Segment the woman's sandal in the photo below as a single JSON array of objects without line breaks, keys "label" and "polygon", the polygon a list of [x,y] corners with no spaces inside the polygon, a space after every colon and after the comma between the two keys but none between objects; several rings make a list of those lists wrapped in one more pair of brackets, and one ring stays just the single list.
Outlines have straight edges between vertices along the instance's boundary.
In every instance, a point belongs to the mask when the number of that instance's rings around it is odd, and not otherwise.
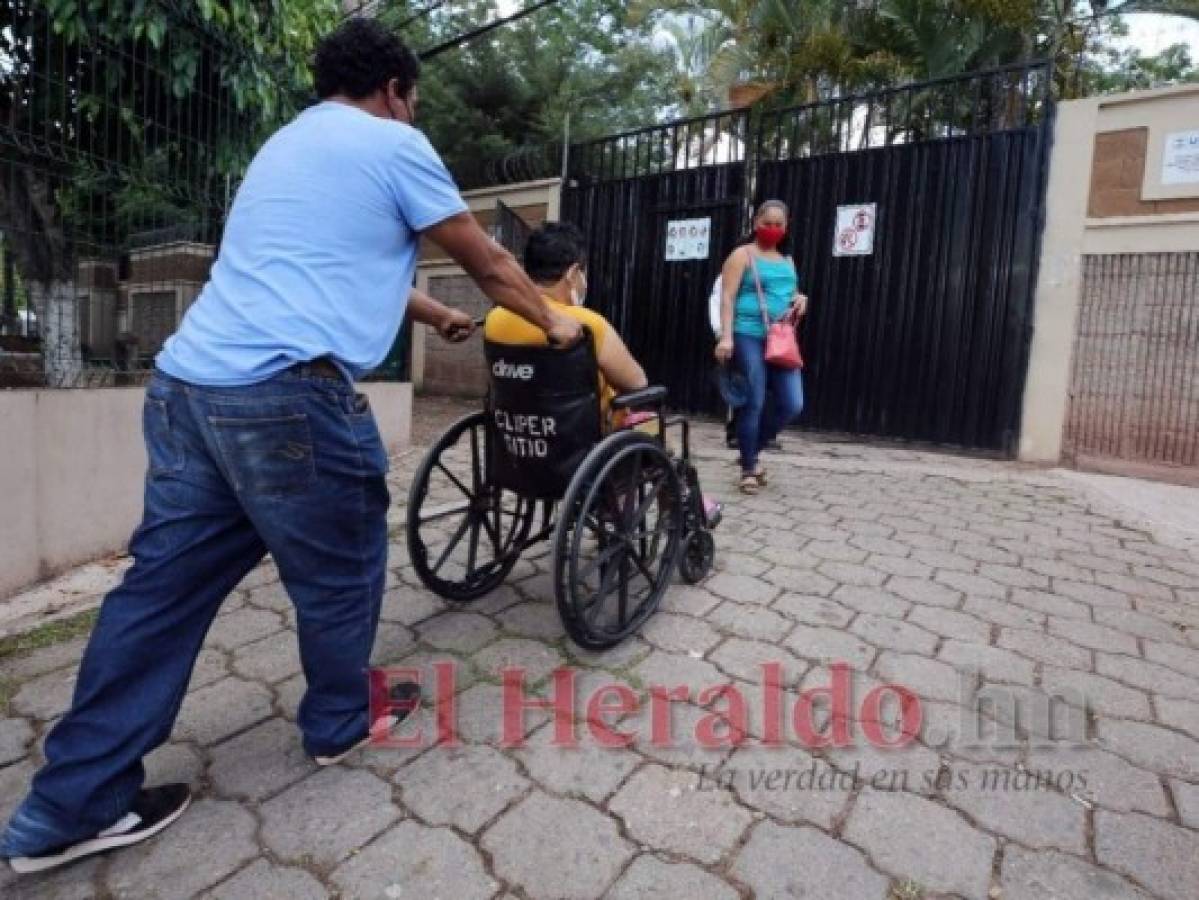
[{"label": "woman's sandal", "polygon": [[752,475],[752,476],[760,487],[765,487],[768,481],[767,477],[767,473],[764,467],[759,466]]},{"label": "woman's sandal", "polygon": [[757,493],[759,489],[759,481],[755,474],[745,474],[740,478],[739,488],[741,492],[748,495],[752,495]]}]

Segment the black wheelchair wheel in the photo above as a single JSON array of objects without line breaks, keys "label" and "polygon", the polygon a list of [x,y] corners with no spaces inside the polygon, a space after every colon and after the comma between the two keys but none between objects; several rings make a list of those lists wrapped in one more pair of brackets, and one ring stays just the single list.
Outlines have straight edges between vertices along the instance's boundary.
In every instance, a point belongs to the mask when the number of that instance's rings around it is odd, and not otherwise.
[{"label": "black wheelchair wheel", "polygon": [[610,648],[638,629],[654,613],[673,576],[683,524],[682,486],[672,460],[657,441],[639,432],[620,432],[605,439],[591,451],[571,482],[559,511],[554,538],[555,593],[565,630],[576,644],[591,651]]},{"label": "black wheelchair wheel", "polygon": [[423,585],[450,601],[468,602],[487,594],[501,583],[519,559],[535,514],[536,502],[487,484],[487,433],[485,412],[478,412],[459,420],[442,436],[425,457],[415,475],[409,493],[406,536],[411,563]]},{"label": "black wheelchair wheel", "polygon": [[715,543],[712,533],[701,527],[693,531],[687,538],[683,546],[679,562],[680,574],[688,584],[697,584],[708,575],[714,562],[715,550]]}]

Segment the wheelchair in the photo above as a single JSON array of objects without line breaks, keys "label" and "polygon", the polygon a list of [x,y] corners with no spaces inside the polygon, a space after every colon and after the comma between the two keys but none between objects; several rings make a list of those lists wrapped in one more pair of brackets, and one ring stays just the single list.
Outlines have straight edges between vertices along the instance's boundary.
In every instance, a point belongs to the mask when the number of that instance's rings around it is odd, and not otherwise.
[{"label": "wheelchair", "polygon": [[[567,350],[484,343],[491,384],[483,410],[460,419],[444,433],[423,459],[410,486],[406,533],[412,567],[427,588],[449,601],[464,603],[483,597],[502,583],[526,550],[541,541],[552,540],[552,578],[558,610],[567,634],[585,650],[609,649],[640,628],[656,610],[677,569],[689,584],[705,578],[714,562],[715,544],[711,531],[720,515],[706,510],[696,470],[690,461],[690,428],[685,417],[665,415],[666,388],[652,387],[612,399],[609,415],[637,416],[657,423],[656,435],[634,427],[612,430],[601,416],[599,375],[592,335]],[[681,432],[681,455],[671,454],[665,444],[668,428]]]}]

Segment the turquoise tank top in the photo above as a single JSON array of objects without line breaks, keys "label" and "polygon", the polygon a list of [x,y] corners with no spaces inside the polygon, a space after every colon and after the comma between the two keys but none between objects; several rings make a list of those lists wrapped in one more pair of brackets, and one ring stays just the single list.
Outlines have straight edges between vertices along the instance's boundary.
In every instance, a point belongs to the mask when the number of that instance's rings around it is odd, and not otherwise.
[{"label": "turquoise tank top", "polygon": [[[798,288],[798,278],[793,263],[789,259],[773,260],[754,258],[765,297],[770,321],[774,322],[786,312]],[[747,264],[735,299],[734,320],[734,333],[765,338],[765,329],[762,321],[761,310],[752,268]]]}]

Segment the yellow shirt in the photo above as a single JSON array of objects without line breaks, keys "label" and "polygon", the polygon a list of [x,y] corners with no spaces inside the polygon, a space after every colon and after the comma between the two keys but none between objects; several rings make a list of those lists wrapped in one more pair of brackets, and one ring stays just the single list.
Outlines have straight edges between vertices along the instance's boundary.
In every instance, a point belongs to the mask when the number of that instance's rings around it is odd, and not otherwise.
[{"label": "yellow shirt", "polygon": [[[516,314],[501,307],[496,307],[485,317],[484,338],[494,343],[518,346],[547,346],[548,341],[544,331]],[[557,312],[576,319],[589,328],[594,337],[596,356],[601,353],[603,345],[611,326],[601,314],[587,308],[562,303],[548,296],[543,297]],[[601,412],[606,421],[611,399],[615,396],[614,390],[608,386],[601,372],[597,372],[599,387]]]}]

